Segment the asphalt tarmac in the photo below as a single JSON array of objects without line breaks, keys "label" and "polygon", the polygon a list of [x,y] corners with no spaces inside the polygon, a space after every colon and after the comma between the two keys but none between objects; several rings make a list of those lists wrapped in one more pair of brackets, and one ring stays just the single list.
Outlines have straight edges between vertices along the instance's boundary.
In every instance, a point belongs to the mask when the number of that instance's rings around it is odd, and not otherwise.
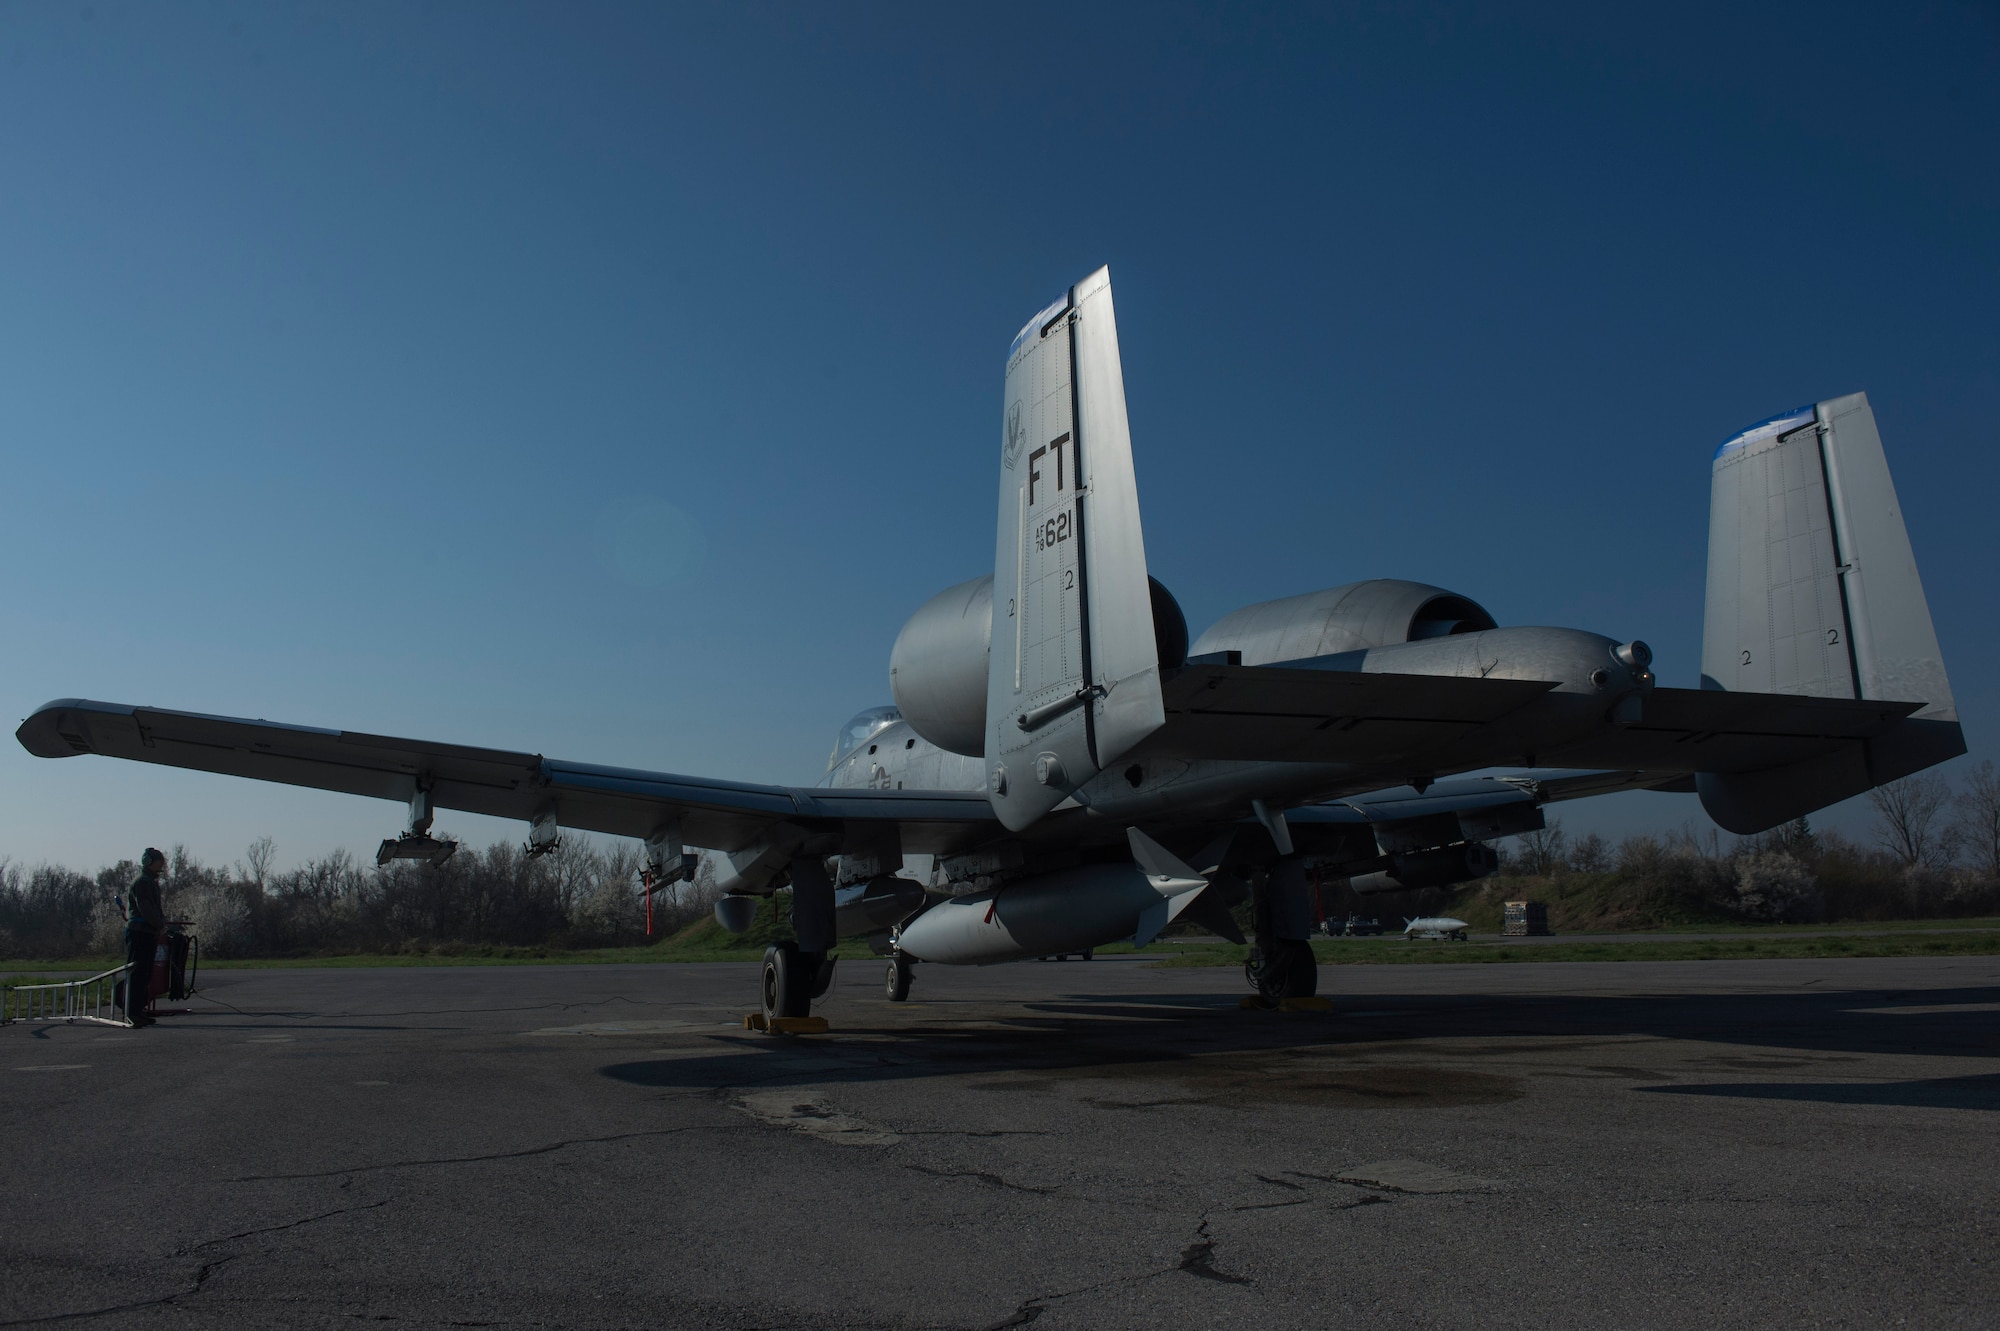
[{"label": "asphalt tarmac", "polygon": [[1501,1327],[1991,1327],[2000,1323],[2000,958],[1927,959],[1325,967],[1334,1015],[1238,1011],[1241,974],[1107,959],[965,971],[921,967],[909,1005],[883,1001],[876,967],[843,962],[822,1037],[770,1037],[741,1030],[755,968],[731,964],[210,972],[205,996],[147,1030],[17,1024],[0,1031],[0,1325],[846,1328]]}]

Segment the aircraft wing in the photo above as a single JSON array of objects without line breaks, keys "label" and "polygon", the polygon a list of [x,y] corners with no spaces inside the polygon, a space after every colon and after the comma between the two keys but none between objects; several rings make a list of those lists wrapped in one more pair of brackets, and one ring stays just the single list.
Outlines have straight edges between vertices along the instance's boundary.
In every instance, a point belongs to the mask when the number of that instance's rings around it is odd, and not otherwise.
[{"label": "aircraft wing", "polygon": [[1230,663],[1191,662],[1164,683],[1165,725],[1141,746],[1148,755],[1236,760],[1362,762],[1428,750],[1504,717],[1556,687],[1554,682],[1361,672],[1293,666],[1246,666]]},{"label": "aircraft wing", "polygon": [[42,706],[19,727],[16,738],[35,756],[59,758],[89,753],[408,803],[421,780],[427,784],[435,807],[530,821],[553,809],[561,826],[643,839],[667,820],[679,820],[685,843],[729,853],[764,841],[780,823],[834,833],[851,823],[899,824],[906,853],[940,853],[999,830],[984,792],[803,789],[574,763],[526,753],[68,698]]}]

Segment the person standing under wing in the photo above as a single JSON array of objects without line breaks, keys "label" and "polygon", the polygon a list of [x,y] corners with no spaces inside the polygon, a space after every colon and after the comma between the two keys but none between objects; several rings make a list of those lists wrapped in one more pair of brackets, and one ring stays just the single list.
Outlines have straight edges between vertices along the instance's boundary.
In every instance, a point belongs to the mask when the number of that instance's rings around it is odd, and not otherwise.
[{"label": "person standing under wing", "polygon": [[134,1026],[150,1025],[155,1019],[146,1011],[150,1005],[152,976],[157,946],[165,927],[162,882],[167,859],[159,849],[148,847],[142,857],[142,872],[127,891],[128,918],[126,932],[128,963],[125,1008],[128,1019]]}]

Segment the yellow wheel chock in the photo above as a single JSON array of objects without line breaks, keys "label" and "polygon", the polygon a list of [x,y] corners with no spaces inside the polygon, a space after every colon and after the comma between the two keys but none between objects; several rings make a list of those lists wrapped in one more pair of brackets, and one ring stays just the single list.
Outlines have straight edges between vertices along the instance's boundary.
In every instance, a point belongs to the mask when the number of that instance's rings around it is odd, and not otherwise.
[{"label": "yellow wheel chock", "polygon": [[745,1016],[743,1021],[744,1029],[782,1034],[816,1034],[827,1033],[830,1028],[826,1018],[817,1016],[768,1018],[761,1012],[754,1012]]}]

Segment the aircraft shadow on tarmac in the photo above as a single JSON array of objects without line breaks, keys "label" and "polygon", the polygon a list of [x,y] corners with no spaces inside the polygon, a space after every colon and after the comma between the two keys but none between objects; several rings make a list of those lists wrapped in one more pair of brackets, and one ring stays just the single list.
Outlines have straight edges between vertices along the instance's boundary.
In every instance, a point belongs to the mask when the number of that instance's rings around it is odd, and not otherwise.
[{"label": "aircraft shadow on tarmac", "polygon": [[[1379,995],[1338,1001],[1331,1015],[1240,1011],[1215,995],[1085,996],[1026,1003],[945,1003],[890,1010],[879,1020],[851,1011],[832,1037],[728,1036],[729,1051],[609,1065],[601,1074],[636,1085],[690,1089],[893,1081],[931,1077],[1013,1073],[1076,1078],[1162,1080],[1206,1086],[1247,1079],[1266,1088],[1254,1098],[1295,1099],[1282,1086],[1290,1072],[1316,1079],[1329,1094],[1396,1099],[1400,1093],[1380,1082],[1381,1057],[1413,1054],[1466,1069],[1430,1068],[1431,1080],[1408,1088],[1410,1096],[1436,1103],[1493,1102],[1520,1094],[1516,1078],[1471,1070],[1478,1062],[1531,1052],[1537,1041],[1563,1040],[1572,1049],[1645,1037],[1770,1051],[1748,1057],[1725,1050],[1682,1068],[1712,1076],[1776,1071],[1810,1077],[1870,1055],[1991,1057],[2000,1013],[2000,985],[1946,989],[1642,996],[1484,995]],[[1716,1083],[1645,1087],[1660,1093],[2000,1109],[2000,1075],[1899,1082]],[[1341,1061],[1369,1071],[1369,1081],[1337,1073]]]},{"label": "aircraft shadow on tarmac", "polygon": [[1970,1076],[1899,1082],[1853,1083],[1729,1083],[1698,1085],[1647,1086],[1635,1088],[1648,1093],[1729,1097],[1845,1104],[1967,1109],[2000,1111],[2000,1073]]}]

